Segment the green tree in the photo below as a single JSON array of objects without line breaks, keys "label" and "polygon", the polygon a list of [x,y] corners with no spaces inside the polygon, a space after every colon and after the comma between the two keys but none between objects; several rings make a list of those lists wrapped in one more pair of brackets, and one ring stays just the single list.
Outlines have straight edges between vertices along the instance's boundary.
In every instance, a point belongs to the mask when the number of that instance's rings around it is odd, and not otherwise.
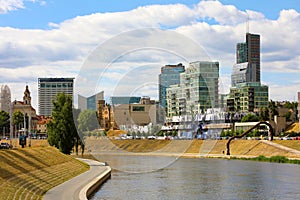
[{"label": "green tree", "polygon": [[273,119],[274,121],[274,116],[279,114],[278,113],[274,100],[273,102],[272,100],[268,103],[268,107],[270,111],[271,117],[270,115],[272,121]]},{"label": "green tree", "polygon": [[84,132],[85,131],[91,131],[98,128],[99,126],[99,124],[97,118],[97,113],[95,111],[91,110],[87,110],[80,112],[80,113],[77,120],[78,122],[78,128],[79,130]]},{"label": "green tree", "polygon": [[291,121],[291,119],[290,119],[292,114],[291,111],[289,111],[285,114],[286,120],[287,121]]},{"label": "green tree", "polygon": [[22,112],[18,111],[17,111],[13,113],[13,119],[14,125],[19,126],[19,125],[24,123],[24,114]]},{"label": "green tree", "polygon": [[5,132],[9,132],[10,128],[10,118],[9,113],[2,110],[1,112],[0,110],[0,131],[3,131],[5,127]]},{"label": "green tree", "polygon": [[54,146],[58,148],[62,153],[66,154],[70,154],[74,146],[75,140],[77,136],[77,132],[73,118],[72,107],[72,100],[71,96],[67,95],[64,93],[59,93],[61,94],[57,94],[55,101],[53,101],[52,120],[47,123],[48,141],[51,146]]},{"label": "green tree", "polygon": [[259,114],[259,118],[261,121],[265,121],[269,120],[269,110],[266,106],[266,108],[261,108]]},{"label": "green tree", "polygon": [[242,118],[241,122],[254,122],[259,121],[259,118],[255,115],[251,113],[250,113],[246,115]]}]

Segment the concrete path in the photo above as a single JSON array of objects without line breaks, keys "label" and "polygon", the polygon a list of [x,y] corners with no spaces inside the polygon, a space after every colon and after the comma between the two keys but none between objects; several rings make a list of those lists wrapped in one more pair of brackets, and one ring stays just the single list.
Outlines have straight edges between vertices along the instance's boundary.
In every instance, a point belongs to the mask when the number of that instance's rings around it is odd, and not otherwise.
[{"label": "concrete path", "polygon": [[300,155],[300,151],[284,146],[267,140],[261,140],[261,142],[265,143],[272,146],[276,147],[283,150],[287,151],[296,155]]},{"label": "concrete path", "polygon": [[44,195],[43,199],[46,200],[72,200],[87,199],[86,197],[86,193],[89,188],[94,186],[93,185],[98,181],[102,178],[107,174],[111,172],[111,168],[109,166],[105,166],[105,164],[97,161],[86,159],[78,159],[89,164],[90,166],[90,170],[79,175],[74,178],[59,185],[51,189]]}]

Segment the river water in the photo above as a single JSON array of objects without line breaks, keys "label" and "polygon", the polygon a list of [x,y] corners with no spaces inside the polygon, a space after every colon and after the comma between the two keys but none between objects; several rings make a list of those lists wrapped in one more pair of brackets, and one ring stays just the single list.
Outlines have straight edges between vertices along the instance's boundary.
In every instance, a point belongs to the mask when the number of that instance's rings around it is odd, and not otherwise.
[{"label": "river water", "polygon": [[[110,200],[137,199],[152,199],[150,200],[163,199],[222,199],[300,199],[300,165],[236,160],[216,159],[188,158],[179,158],[167,166],[156,170],[145,172],[134,171],[130,172],[122,170],[122,166],[117,166],[122,164],[116,156],[116,162],[110,163],[113,169],[111,178],[96,192],[92,198],[93,200],[104,199]],[[122,159],[126,159],[126,169],[130,168],[131,162],[133,168],[137,170],[136,160],[148,159],[148,163],[156,163],[163,159],[168,159],[168,157],[141,157],[123,156]]]}]

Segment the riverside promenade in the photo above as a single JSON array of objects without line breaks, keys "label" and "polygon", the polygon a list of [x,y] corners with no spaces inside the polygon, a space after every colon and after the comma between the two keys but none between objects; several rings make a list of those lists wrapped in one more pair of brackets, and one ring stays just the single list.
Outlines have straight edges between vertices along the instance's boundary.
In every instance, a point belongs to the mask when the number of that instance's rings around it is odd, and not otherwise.
[{"label": "riverside promenade", "polygon": [[96,189],[105,181],[109,178],[111,173],[111,169],[109,166],[105,166],[105,163],[99,162],[94,160],[77,158],[80,160],[90,165],[90,170],[86,172],[55,187],[51,189],[43,196],[43,200],[52,200],[56,199],[63,200],[86,200],[88,196],[90,196],[94,191]]}]

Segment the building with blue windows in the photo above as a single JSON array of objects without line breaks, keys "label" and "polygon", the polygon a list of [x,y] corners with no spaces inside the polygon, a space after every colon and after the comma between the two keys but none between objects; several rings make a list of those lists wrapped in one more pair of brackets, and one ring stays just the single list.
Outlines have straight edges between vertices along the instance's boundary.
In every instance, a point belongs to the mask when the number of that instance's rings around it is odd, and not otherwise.
[{"label": "building with blue windows", "polygon": [[73,98],[73,90],[74,78],[38,78],[38,99],[39,115],[46,116],[51,116],[52,112],[53,105],[52,103],[55,99],[57,94],[62,93],[64,93],[71,96],[72,100]]},{"label": "building with blue windows", "polygon": [[81,111],[88,110],[92,110],[97,111],[97,102],[100,100],[104,100],[104,91],[102,91],[89,97],[85,97],[80,95],[78,95],[78,107]]},{"label": "building with blue windows", "polygon": [[180,73],[184,72],[185,70],[185,66],[180,63],[176,65],[166,65],[162,67],[161,68],[161,74],[159,74],[159,99],[160,105],[164,108],[168,107],[167,106],[166,93],[166,89],[170,87],[171,85],[175,85],[180,84]]}]

